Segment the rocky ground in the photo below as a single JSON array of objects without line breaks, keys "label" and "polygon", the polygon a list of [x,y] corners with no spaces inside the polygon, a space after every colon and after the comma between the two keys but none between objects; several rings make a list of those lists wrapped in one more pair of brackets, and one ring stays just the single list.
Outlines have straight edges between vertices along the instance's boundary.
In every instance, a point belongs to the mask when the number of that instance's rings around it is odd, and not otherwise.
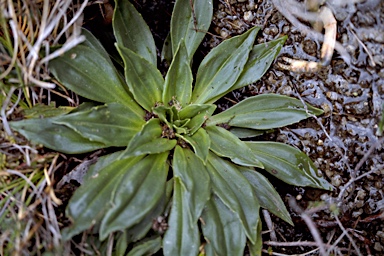
[{"label": "rocky ground", "polygon": [[[347,4],[336,1],[328,1],[328,6],[332,11],[337,21],[337,40],[345,51],[335,51],[329,65],[322,67],[316,72],[293,72],[282,69],[277,63],[284,63],[283,56],[294,59],[321,62],[321,41],[315,39],[291,24],[285,17],[291,14],[288,9],[283,14],[278,11],[271,1],[234,0],[218,2],[212,27],[212,32],[226,38],[243,32],[251,26],[262,26],[258,38],[259,44],[288,34],[288,39],[275,63],[260,81],[226,96],[230,101],[221,103],[222,109],[248,96],[263,93],[278,93],[299,98],[326,111],[323,116],[289,127],[283,128],[265,137],[264,139],[281,141],[297,147],[307,153],[315,163],[320,171],[335,188],[332,192],[320,191],[312,189],[294,188],[276,183],[277,189],[288,205],[290,196],[296,198],[298,206],[290,204],[290,211],[294,217],[295,227],[291,227],[273,216],[269,225],[264,225],[266,250],[269,246],[274,253],[305,253],[317,248],[304,246],[310,244],[301,241],[314,241],[304,215],[309,216],[330,252],[336,255],[345,255],[351,253],[362,255],[384,255],[384,193],[383,189],[384,177],[384,143],[378,127],[384,103],[384,1],[351,1]],[[209,42],[210,47],[218,43],[221,39],[214,37]],[[310,23],[302,18],[298,21],[313,29]],[[300,214],[300,209],[308,209]]]}]

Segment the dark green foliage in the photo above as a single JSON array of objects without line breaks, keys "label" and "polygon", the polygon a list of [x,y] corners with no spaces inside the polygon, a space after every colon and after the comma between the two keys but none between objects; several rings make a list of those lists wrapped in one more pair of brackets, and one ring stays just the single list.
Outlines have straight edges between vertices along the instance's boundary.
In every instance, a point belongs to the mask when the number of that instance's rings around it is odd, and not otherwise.
[{"label": "dark green foliage", "polygon": [[[67,153],[79,153],[107,147],[124,147],[123,150],[101,158],[89,171],[83,184],[70,200],[66,213],[73,225],[64,229],[63,234],[66,240],[94,226],[102,242],[112,233],[116,234],[116,252],[124,252],[130,243],[137,242],[129,255],[138,255],[154,253],[162,247],[164,255],[197,255],[202,241],[207,255],[242,255],[247,242],[252,255],[258,255],[261,251],[261,228],[259,210],[262,206],[291,224],[290,217],[280,197],[268,180],[254,168],[264,169],[289,184],[327,189],[332,188],[324,179],[316,175],[316,169],[311,161],[304,153],[284,144],[264,142],[244,142],[240,138],[259,134],[263,131],[295,123],[312,115],[320,115],[322,111],[308,105],[304,107],[300,100],[278,95],[261,95],[249,98],[221,113],[213,115],[216,107],[213,103],[227,93],[258,80],[268,69],[285,41],[284,37],[267,43],[253,46],[259,28],[253,28],[244,34],[225,41],[208,54],[199,67],[194,88],[191,67],[192,57],[203,38],[212,18],[212,2],[204,0],[193,0],[195,18],[188,0],[176,0],[172,18],[169,49],[163,50],[174,58],[164,79],[156,66],[156,51],[151,33],[141,16],[128,1],[116,1],[113,25],[117,41],[116,46],[124,63],[124,77],[117,72],[106,52],[92,35],[84,30],[88,41],[51,62],[52,73],[67,87],[82,96],[102,104],[95,106],[81,106],[77,109],[49,118],[25,120],[11,123],[11,127],[31,140],[56,150]],[[168,227],[164,234],[142,240],[150,229],[153,221],[159,215],[168,216]]]}]

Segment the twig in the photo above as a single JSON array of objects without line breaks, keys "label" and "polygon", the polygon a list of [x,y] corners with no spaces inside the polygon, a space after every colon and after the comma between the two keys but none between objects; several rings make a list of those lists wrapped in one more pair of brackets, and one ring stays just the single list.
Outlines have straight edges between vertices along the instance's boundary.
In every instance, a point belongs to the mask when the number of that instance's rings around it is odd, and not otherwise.
[{"label": "twig", "polygon": [[357,255],[362,255],[359,249],[356,244],[352,238],[348,233],[348,232],[344,227],[340,221],[337,215],[334,216],[340,228],[343,232],[343,235],[345,232],[345,234],[348,238],[352,245],[356,251]]},{"label": "twig", "polygon": [[9,136],[13,136],[13,134],[8,123],[6,113],[6,109],[10,102],[11,98],[13,94],[16,89],[15,87],[11,87],[9,91],[8,92],[7,96],[2,105],[1,111],[1,117],[3,125],[4,130]]},{"label": "twig", "polygon": [[304,221],[308,227],[318,247],[319,247],[320,255],[324,256],[328,256],[325,249],[325,245],[314,222],[313,222],[311,218],[307,213],[307,212],[302,210],[296,202],[295,198],[291,196],[289,199],[289,203],[290,207],[298,213],[299,213],[301,217]]},{"label": "twig", "polygon": [[268,211],[269,210],[263,209],[262,211],[264,218],[265,221],[270,232],[270,237],[272,241],[277,241],[276,233],[274,229],[274,224],[273,226],[272,220]]},{"label": "twig", "polygon": [[[297,27],[302,34],[307,36],[314,40],[324,41],[324,35],[318,32],[313,30],[299,21],[293,14],[290,10],[286,8],[290,4],[283,3],[279,0],[272,0],[273,3],[276,8],[280,13],[284,15],[286,19],[290,22],[296,27]],[[351,58],[347,51],[339,42],[335,42],[335,48],[339,53],[346,63],[349,64],[351,63]]]},{"label": "twig", "polygon": [[[341,204],[344,194],[345,193],[347,188],[356,181],[361,179],[367,176],[376,171],[380,168],[383,168],[383,165],[380,165],[375,168],[357,177],[352,177],[344,186],[341,190],[337,199],[339,202],[339,204]],[[355,176],[356,174],[365,162],[370,156],[377,147],[381,145],[384,141],[384,137],[382,137],[375,143],[371,146],[367,152],[354,168],[353,175],[351,176]]]},{"label": "twig", "polygon": [[367,47],[366,46],[355,33],[353,30],[353,26],[354,27],[351,22],[349,25],[349,28],[350,26],[349,30],[355,37],[356,39],[366,52],[368,55],[372,63],[372,67],[375,67],[376,65],[375,61],[371,53]]}]

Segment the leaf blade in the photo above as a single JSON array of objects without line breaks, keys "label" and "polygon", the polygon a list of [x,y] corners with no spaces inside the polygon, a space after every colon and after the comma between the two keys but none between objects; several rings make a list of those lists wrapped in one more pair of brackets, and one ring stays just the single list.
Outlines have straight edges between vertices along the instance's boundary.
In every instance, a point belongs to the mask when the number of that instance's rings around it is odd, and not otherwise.
[{"label": "leaf blade", "polygon": [[148,61],[131,50],[125,47],[120,45],[116,45],[118,51],[123,60],[125,66],[124,70],[125,74],[125,78],[128,85],[130,91],[133,95],[138,104],[151,113],[152,106],[153,108],[157,103],[162,101],[162,95],[164,80],[160,72],[156,67]]},{"label": "leaf blade", "polygon": [[206,202],[209,200],[211,192],[210,188],[210,177],[203,163],[191,150],[187,149],[183,149],[179,146],[177,146],[174,153],[173,164],[174,177],[178,177],[184,185],[186,190],[184,197],[189,206],[190,211],[192,216],[192,223],[190,224],[196,223],[201,214]]},{"label": "leaf blade", "polygon": [[256,227],[259,221],[259,204],[251,186],[246,178],[241,173],[239,169],[243,168],[224,160],[212,153],[210,153],[208,159],[207,169],[209,172],[211,178],[212,190],[223,202],[228,208],[235,212],[242,224],[249,240],[254,244],[257,233]]},{"label": "leaf blade", "polygon": [[55,150],[65,153],[71,154],[75,154],[88,152],[105,147],[103,143],[88,140],[75,131],[63,125],[59,125],[55,123],[56,118],[45,118],[43,119],[33,119],[25,120],[14,122],[9,122],[10,127],[20,133],[24,136],[29,140],[33,142],[40,143],[49,148]]},{"label": "leaf blade", "polygon": [[108,209],[112,195],[112,194],[116,187],[121,182],[121,178],[126,170],[130,168],[142,158],[139,157],[117,161],[103,168],[95,175],[89,179],[85,180],[84,184],[78,188],[70,200],[66,209],[66,213],[72,221],[72,225],[64,230],[63,231],[64,239],[68,239],[81,232],[89,228],[102,218],[102,216]]},{"label": "leaf blade", "polygon": [[117,72],[109,60],[95,50],[87,46],[79,45],[68,51],[59,57],[50,61],[50,68],[55,77],[67,88],[86,98],[99,102],[108,103],[117,102],[128,106],[132,105],[137,107],[135,103],[128,94],[126,85],[121,79]]},{"label": "leaf blade", "polygon": [[183,39],[180,44],[172,62],[165,78],[165,82],[163,94],[162,99],[164,103],[166,103],[174,101],[178,102],[182,106],[186,106],[189,102],[191,98],[192,90],[192,84],[193,78],[187,51],[184,41]]},{"label": "leaf blade", "polygon": [[[297,99],[281,95],[269,94],[263,94],[247,98],[229,109],[211,117],[207,122],[207,126],[210,126],[224,123],[230,126],[255,129],[260,130],[266,130],[281,127],[295,123],[307,118],[312,114],[319,115],[324,112],[307,104],[305,108],[303,103]],[[309,115],[307,112],[306,107],[308,109]]]},{"label": "leaf blade", "polygon": [[121,45],[131,50],[142,57],[155,66],[157,65],[157,58],[155,42],[148,26],[144,20],[141,15],[129,1],[119,0],[116,3],[112,23],[113,21],[113,28],[115,37],[118,45]]},{"label": "leaf blade", "polygon": [[118,103],[111,103],[100,106],[96,106],[88,110],[76,112],[68,115],[58,117],[54,122],[56,124],[64,125],[72,129],[91,141],[96,141],[102,143],[107,146],[126,146],[134,135],[139,132],[142,126],[145,123],[144,118],[145,113],[142,109],[138,109],[136,112],[131,110],[131,108]]},{"label": "leaf blade", "polygon": [[153,118],[143,125],[142,129],[137,133],[135,135],[129,143],[125,151],[122,153],[121,158],[124,158],[134,156],[138,156],[148,154],[155,154],[165,152],[173,149],[178,141],[174,140],[170,140],[161,137],[162,133],[162,128],[160,124],[160,120],[156,118]]},{"label": "leaf blade", "polygon": [[299,150],[283,143],[273,142],[247,142],[247,144],[263,164],[266,171],[287,183],[297,186],[307,186],[324,189],[331,190],[332,186],[323,178],[318,176],[317,169],[308,156]]},{"label": "leaf blade", "polygon": [[242,173],[247,179],[252,186],[255,192],[256,197],[257,197],[261,207],[268,210],[272,213],[285,221],[293,226],[293,222],[280,196],[266,177],[254,170],[250,169],[242,171]]},{"label": "leaf blade", "polygon": [[207,160],[208,155],[211,141],[208,135],[204,129],[200,129],[191,136],[187,135],[178,135],[178,136],[191,145],[194,150],[195,154],[205,163]]},{"label": "leaf blade", "polygon": [[104,240],[111,232],[128,228],[140,222],[150,212],[157,206],[165,194],[165,187],[168,170],[168,165],[166,162],[169,152],[165,152],[157,155],[149,155],[142,159],[133,166],[124,172],[124,174],[121,178],[121,182],[113,194],[112,204],[103,217],[100,228],[100,239]]},{"label": "leaf blade", "polygon": [[[212,19],[213,11],[213,6],[212,1],[200,0],[192,0],[194,11],[192,11],[191,6],[189,0],[179,0],[175,2],[175,3],[171,19],[171,33],[172,51],[174,55],[179,44],[183,38],[186,43],[186,47],[188,52],[189,60],[191,60],[196,50],[200,44],[209,28]],[[197,27],[195,28],[193,13],[195,14],[196,22]]]},{"label": "leaf blade", "polygon": [[194,222],[192,217],[185,197],[186,189],[180,178],[176,177],[174,179],[174,191],[173,195],[172,206],[168,223],[169,223],[169,227],[164,236],[163,241],[163,249],[164,255],[168,256],[175,255],[197,255],[198,253],[200,241],[199,237],[199,233],[197,223],[190,225]]},{"label": "leaf blade", "polygon": [[246,241],[246,236],[241,223],[235,213],[230,210],[217,196],[213,196],[207,203],[206,207],[203,212],[202,217],[203,222],[202,227],[203,234],[209,245],[213,247],[214,253],[207,255],[243,255]]},{"label": "leaf blade", "polygon": [[255,82],[263,76],[279,53],[281,49],[287,38],[286,36],[274,40],[266,43],[264,43],[253,46],[246,64],[245,63],[244,69],[236,82],[233,86],[232,90],[238,89],[245,86]]},{"label": "leaf blade", "polygon": [[230,132],[221,127],[215,126],[209,126],[205,127],[211,141],[210,148],[216,154],[223,157],[227,157],[231,159],[234,163],[245,166],[249,166],[263,168],[262,164],[257,158],[250,148],[248,148],[247,144],[239,139],[234,135]]},{"label": "leaf blade", "polygon": [[192,102],[196,104],[211,103],[219,98],[229,92],[242,72],[247,60],[257,33],[259,29],[255,27],[243,34],[224,41],[218,46],[213,49],[203,60],[198,69],[196,83],[192,95]]}]

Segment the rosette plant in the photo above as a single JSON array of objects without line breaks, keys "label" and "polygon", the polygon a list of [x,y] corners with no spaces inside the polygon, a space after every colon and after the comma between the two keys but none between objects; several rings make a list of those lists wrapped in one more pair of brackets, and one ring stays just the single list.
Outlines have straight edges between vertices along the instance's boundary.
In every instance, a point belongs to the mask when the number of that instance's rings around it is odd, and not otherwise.
[{"label": "rosette plant", "polygon": [[[172,14],[170,36],[162,51],[170,56],[172,61],[164,79],[157,67],[157,55],[154,40],[144,20],[129,1],[118,0],[114,9],[113,25],[117,49],[124,67],[124,75],[118,72],[108,54],[93,35],[84,30],[87,41],[49,63],[52,73],[65,87],[90,100],[67,113],[48,118],[28,119],[11,123],[11,127],[31,140],[58,151],[70,154],[89,152],[101,148],[113,147],[121,150],[102,157],[88,171],[81,186],[76,190],[67,207],[66,212],[73,224],[62,231],[66,240],[92,227],[102,242],[112,235],[116,238],[116,254],[125,254],[128,247],[132,249],[129,255],[148,254],[162,249],[164,255],[242,255],[247,244],[253,256],[261,253],[261,226],[259,211],[262,206],[292,225],[289,214],[275,189],[260,171],[264,170],[289,184],[326,189],[330,189],[329,183],[317,175],[317,170],[309,158],[299,150],[284,144],[272,142],[242,141],[246,137],[253,137],[263,131],[295,123],[312,115],[320,115],[322,111],[293,98],[277,95],[260,95],[249,98],[220,113],[215,113],[215,102],[227,93],[256,81],[265,73],[285,42],[285,37],[267,43],[253,45],[259,28],[254,27],[243,34],[224,41],[207,55],[200,64],[195,79],[191,69],[192,58],[210,25],[212,16],[212,1],[193,0],[176,0]],[[164,233],[152,229],[153,220],[162,215],[167,223]],[[129,244],[139,242],[134,246]]]}]

